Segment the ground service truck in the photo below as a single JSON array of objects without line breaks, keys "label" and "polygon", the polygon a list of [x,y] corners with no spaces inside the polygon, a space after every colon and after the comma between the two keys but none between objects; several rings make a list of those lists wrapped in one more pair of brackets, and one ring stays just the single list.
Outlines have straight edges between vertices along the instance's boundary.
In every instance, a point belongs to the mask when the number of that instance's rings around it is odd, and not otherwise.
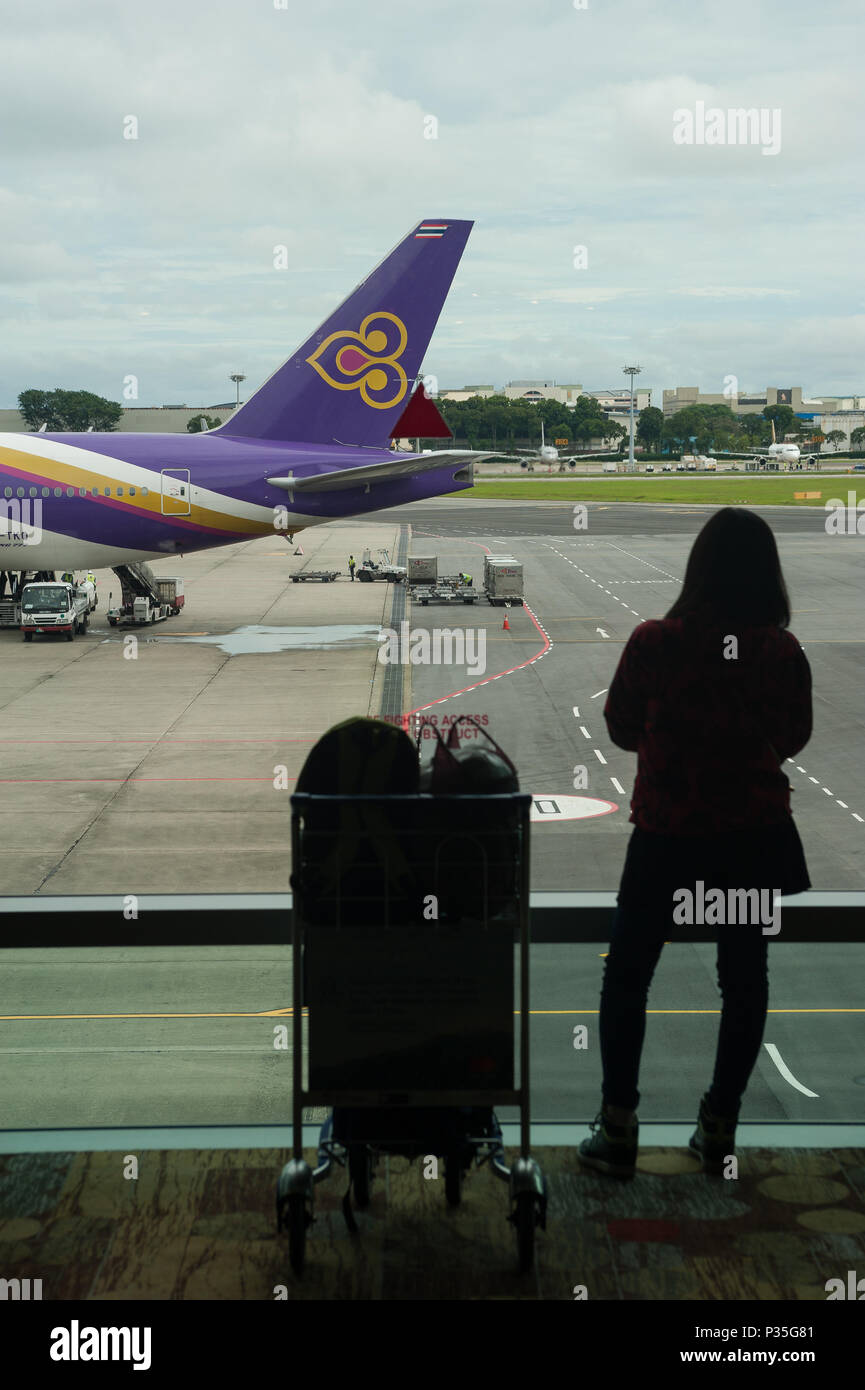
[{"label": "ground service truck", "polygon": [[91,599],[86,591],[68,583],[40,581],[25,584],[21,596],[21,630],[26,642],[32,641],[34,634],[63,633],[68,641],[73,641],[76,634],[86,632]]}]

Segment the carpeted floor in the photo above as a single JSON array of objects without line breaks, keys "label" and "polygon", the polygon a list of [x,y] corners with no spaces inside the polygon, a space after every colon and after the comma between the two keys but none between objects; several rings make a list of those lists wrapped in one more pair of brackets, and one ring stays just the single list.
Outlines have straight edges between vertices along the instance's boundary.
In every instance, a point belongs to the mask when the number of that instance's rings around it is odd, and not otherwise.
[{"label": "carpeted floor", "polygon": [[634,1181],[620,1183],[580,1169],[573,1149],[549,1147],[535,1152],[550,1186],[547,1230],[537,1234],[535,1269],[518,1276],[515,1237],[508,1215],[508,1187],[485,1168],[469,1174],[461,1207],[448,1207],[442,1180],[424,1179],[421,1162],[380,1158],[367,1211],[357,1213],[358,1234],[349,1235],[340,1207],[346,1184],[344,1170],[335,1170],[316,1190],[316,1221],[308,1233],[305,1273],[299,1280],[289,1268],[287,1237],[275,1232],[275,1182],[287,1154],[268,1150],[142,1152],[136,1177],[129,1157],[116,1152],[0,1156],[0,1278],[42,1279],[42,1299],[267,1300],[275,1299],[567,1299],[582,1285],[589,1300],[826,1300],[825,1281],[865,1269],[865,1150],[742,1150],[737,1181],[705,1176],[680,1149],[645,1149]]}]

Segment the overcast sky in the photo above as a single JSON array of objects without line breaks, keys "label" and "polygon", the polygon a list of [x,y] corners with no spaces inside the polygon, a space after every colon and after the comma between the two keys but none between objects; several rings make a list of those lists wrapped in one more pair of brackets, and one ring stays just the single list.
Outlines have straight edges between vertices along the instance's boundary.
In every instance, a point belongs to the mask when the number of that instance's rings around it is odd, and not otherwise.
[{"label": "overcast sky", "polygon": [[[139,404],[206,405],[233,398],[232,372],[244,372],[249,395],[421,216],[468,218],[476,223],[424,364],[443,386],[539,377],[597,388],[625,385],[621,367],[638,362],[660,405],[662,388],[690,384],[717,393],[733,375],[742,390],[801,384],[807,394],[865,393],[865,309],[862,285],[863,12],[860,0],[665,0],[468,0],[365,0],[182,0],[119,5],[116,0],[4,0],[0,189],[0,407],[11,407],[25,387],[86,388],[120,401],[126,375],[139,378]],[[778,110],[773,140],[747,146],[674,142],[674,112],[697,110],[706,107]],[[288,269],[273,268],[275,245],[288,246]],[[138,119],[138,139],[123,139],[128,116]],[[588,267],[574,267],[578,246],[587,247]]]}]

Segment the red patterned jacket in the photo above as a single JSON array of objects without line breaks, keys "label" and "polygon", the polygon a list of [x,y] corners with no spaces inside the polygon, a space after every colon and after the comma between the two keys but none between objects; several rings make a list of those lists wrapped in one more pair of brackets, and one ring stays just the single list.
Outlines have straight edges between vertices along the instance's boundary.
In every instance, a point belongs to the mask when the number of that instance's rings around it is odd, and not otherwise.
[{"label": "red patterned jacket", "polygon": [[[674,835],[696,835],[779,825],[790,815],[790,786],[779,764],[805,746],[812,730],[811,671],[803,650],[791,632],[775,627],[720,626],[691,618],[649,620],[636,627],[624,649],[603,710],[611,739],[621,748],[638,752],[638,768],[629,820],[646,831]],[[725,659],[725,637],[732,632],[738,636],[738,659]]]}]

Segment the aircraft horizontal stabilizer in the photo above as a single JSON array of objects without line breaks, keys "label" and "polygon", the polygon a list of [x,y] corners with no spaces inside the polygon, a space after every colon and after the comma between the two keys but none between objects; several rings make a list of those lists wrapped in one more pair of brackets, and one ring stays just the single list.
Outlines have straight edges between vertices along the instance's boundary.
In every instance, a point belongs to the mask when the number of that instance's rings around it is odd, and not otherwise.
[{"label": "aircraft horizontal stabilizer", "polygon": [[403,479],[452,465],[456,468],[468,463],[483,461],[496,455],[479,451],[439,450],[428,454],[347,469],[300,477],[269,477],[267,483],[289,492],[328,492]]}]

